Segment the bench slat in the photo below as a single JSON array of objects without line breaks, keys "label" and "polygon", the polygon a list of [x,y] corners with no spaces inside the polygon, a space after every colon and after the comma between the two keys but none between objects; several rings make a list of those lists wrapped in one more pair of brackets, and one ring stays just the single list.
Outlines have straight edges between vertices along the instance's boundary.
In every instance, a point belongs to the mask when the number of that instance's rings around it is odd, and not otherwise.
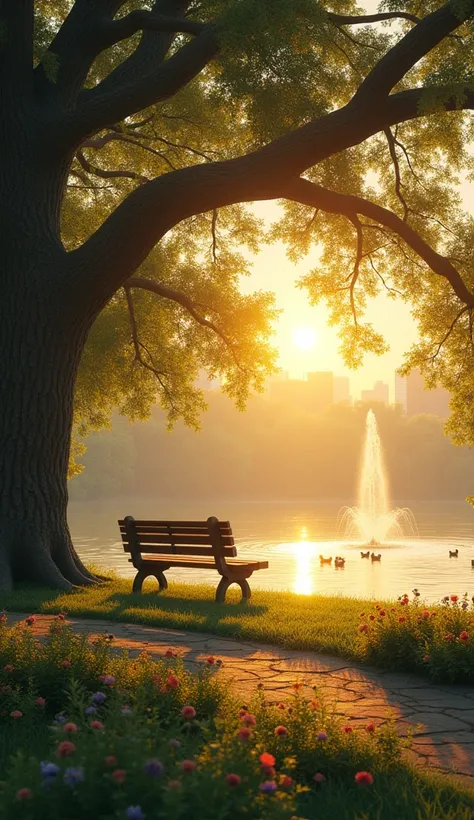
[{"label": "bench slat", "polygon": [[[173,554],[180,555],[215,556],[212,547],[192,546],[182,545],[184,546],[178,546]],[[169,544],[161,546],[147,544],[144,548],[149,552],[157,555],[164,554],[170,554],[170,546]],[[235,547],[224,547],[219,553],[219,555],[227,557],[234,557],[237,555],[237,551]],[[124,542],[124,552],[131,552],[131,546],[126,542]]]},{"label": "bench slat", "polygon": [[[155,520],[135,519],[134,524],[138,529],[144,526],[162,527],[166,528],[169,527],[179,529],[205,529],[207,532],[207,521],[171,521]],[[218,525],[222,528],[231,530],[231,526],[229,521],[220,521]],[[118,523],[120,527],[125,527],[125,523],[124,519],[119,519]]]},{"label": "bench slat", "polygon": [[[159,533],[155,534],[143,534],[137,533],[137,538],[141,544],[170,545],[209,545],[212,543],[209,535],[171,535],[171,536]],[[234,540],[232,536],[222,536],[222,546],[234,546]],[[128,543],[129,539],[125,533],[122,537],[123,543]]]},{"label": "bench slat", "polygon": [[[184,566],[208,568],[216,568],[215,562],[189,557],[180,558],[179,556],[169,554],[167,555],[162,555],[158,558],[147,555],[141,556],[144,563],[166,563],[172,566]],[[226,562],[230,567],[234,566],[240,569],[247,567],[251,568],[255,571],[256,570],[268,568],[268,561],[247,561],[243,559],[237,559]]]}]

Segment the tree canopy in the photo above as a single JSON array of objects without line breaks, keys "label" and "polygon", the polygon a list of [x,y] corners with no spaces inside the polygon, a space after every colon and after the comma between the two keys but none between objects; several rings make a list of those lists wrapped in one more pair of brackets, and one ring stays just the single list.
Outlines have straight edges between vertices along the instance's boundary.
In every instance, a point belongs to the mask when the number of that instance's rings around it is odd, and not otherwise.
[{"label": "tree canopy", "polygon": [[[240,295],[239,278],[247,269],[240,246],[258,249],[260,243],[283,238],[294,260],[318,248],[319,266],[300,280],[312,303],[326,301],[332,321],[340,326],[341,346],[347,364],[357,366],[366,351],[384,352],[386,341],[363,319],[367,301],[383,289],[409,303],[420,331],[420,342],[407,353],[406,366],[420,366],[429,383],[442,383],[453,395],[450,432],[457,443],[474,443],[473,292],[474,219],[463,211],[458,184],[474,172],[471,144],[474,81],[472,0],[427,1],[385,0],[375,14],[365,14],[350,0],[334,0],[329,5],[313,0],[54,0],[20,0],[3,4],[4,39],[7,43],[12,7],[35,10],[35,75],[44,98],[59,97],[61,110],[50,125],[51,149],[72,152],[62,215],[62,239],[106,305],[92,329],[83,358],[76,391],[76,421],[81,432],[105,424],[114,405],[131,417],[145,417],[157,395],[171,422],[181,417],[194,425],[204,400],[193,385],[199,368],[224,377],[226,390],[241,406],[250,388],[259,388],[276,361],[268,337],[276,314],[271,294]],[[284,201],[284,214],[267,235],[244,202],[269,198]],[[102,268],[114,270],[100,281]]]}]

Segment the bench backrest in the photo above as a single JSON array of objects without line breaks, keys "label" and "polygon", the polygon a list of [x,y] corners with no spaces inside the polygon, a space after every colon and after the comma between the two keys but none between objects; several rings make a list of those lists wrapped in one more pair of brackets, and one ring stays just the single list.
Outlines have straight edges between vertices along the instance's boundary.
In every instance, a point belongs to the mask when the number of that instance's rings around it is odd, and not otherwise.
[{"label": "bench backrest", "polygon": [[125,552],[131,552],[133,564],[141,563],[141,551],[153,554],[167,554],[195,556],[209,556],[214,558],[217,565],[221,565],[227,557],[235,557],[237,553],[234,543],[230,521],[218,521],[214,516],[205,521],[171,521],[134,519],[131,515],[118,522]]}]

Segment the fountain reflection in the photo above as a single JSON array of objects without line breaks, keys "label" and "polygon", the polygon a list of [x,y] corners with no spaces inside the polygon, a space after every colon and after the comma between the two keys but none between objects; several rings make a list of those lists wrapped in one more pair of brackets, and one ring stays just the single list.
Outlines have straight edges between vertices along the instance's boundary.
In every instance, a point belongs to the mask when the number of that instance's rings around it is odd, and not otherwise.
[{"label": "fountain reflection", "polygon": [[368,410],[366,422],[366,432],[359,490],[359,507],[345,507],[341,510],[339,526],[347,539],[362,539],[368,546],[377,546],[388,539],[412,537],[417,535],[416,523],[412,512],[407,508],[398,508],[390,510],[387,478],[383,461],[382,449],[375,416],[372,410]]}]

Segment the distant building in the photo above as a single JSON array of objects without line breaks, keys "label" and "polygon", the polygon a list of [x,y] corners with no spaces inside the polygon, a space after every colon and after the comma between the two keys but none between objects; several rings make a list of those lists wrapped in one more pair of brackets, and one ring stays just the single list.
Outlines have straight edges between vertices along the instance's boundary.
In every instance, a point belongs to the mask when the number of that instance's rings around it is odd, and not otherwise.
[{"label": "distant building", "polygon": [[413,369],[406,380],[406,394],[407,412],[409,416],[420,414],[431,414],[436,415],[442,418],[447,418],[449,414],[449,403],[450,395],[445,389],[440,387],[430,390],[426,388],[424,380],[419,369]]},{"label": "distant building", "polygon": [[361,400],[364,402],[380,402],[388,405],[389,401],[389,385],[380,381],[376,381],[372,390],[363,390],[361,393]]},{"label": "distant building", "polygon": [[395,372],[394,387],[394,393],[395,399],[394,403],[401,405],[405,413],[407,409],[407,378],[396,373]]},{"label": "distant building", "polygon": [[309,372],[307,375],[308,395],[307,404],[307,409],[313,412],[321,412],[325,410],[334,403],[334,376],[332,372],[327,371],[321,372]]},{"label": "distant building", "polygon": [[285,382],[289,380],[289,375],[288,371],[280,370],[278,372],[272,375],[266,380],[265,387],[265,392],[270,393],[271,395],[273,386],[282,382]]},{"label": "distant building", "polygon": [[350,379],[347,377],[335,376],[333,385],[334,389],[333,396],[333,400],[335,404],[343,403],[346,404],[351,404],[350,385]]}]

